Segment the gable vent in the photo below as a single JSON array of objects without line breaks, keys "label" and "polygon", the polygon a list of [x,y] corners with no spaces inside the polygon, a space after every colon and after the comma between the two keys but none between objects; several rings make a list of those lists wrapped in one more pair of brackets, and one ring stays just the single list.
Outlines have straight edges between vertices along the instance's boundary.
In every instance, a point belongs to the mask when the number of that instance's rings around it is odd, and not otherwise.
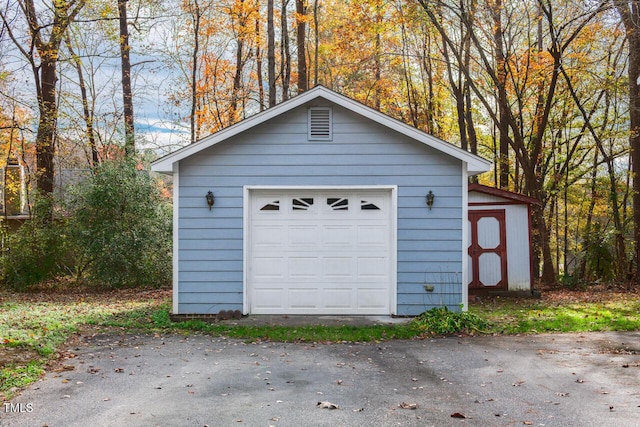
[{"label": "gable vent", "polygon": [[311,107],[308,111],[308,140],[332,140],[332,111],[330,107]]}]

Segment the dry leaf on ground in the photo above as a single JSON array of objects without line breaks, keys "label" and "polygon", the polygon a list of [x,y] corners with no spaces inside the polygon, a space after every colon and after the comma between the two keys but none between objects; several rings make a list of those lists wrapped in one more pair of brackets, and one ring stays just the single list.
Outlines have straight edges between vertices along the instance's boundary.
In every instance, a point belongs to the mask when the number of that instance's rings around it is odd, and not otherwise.
[{"label": "dry leaf on ground", "polygon": [[397,406],[403,409],[413,409],[411,410],[417,409],[418,405],[415,403],[408,403],[402,402]]}]

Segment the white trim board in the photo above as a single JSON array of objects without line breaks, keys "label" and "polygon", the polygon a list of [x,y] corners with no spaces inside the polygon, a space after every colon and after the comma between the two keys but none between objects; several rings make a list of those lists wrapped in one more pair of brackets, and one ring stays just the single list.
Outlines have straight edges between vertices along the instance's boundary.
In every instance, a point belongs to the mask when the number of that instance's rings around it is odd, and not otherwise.
[{"label": "white trim board", "polygon": [[345,96],[341,95],[322,86],[317,86],[312,89],[244,120],[221,130],[198,141],[163,157],[152,163],[152,171],[166,173],[174,172],[172,165],[203,150],[232,137],[306,103],[322,98],[393,130],[462,161],[468,165],[466,169],[469,176],[488,171],[492,162],[470,153],[450,143],[444,141],[390,117],[378,111]]},{"label": "white trim board", "polygon": [[173,314],[179,314],[179,205],[179,190],[180,186],[179,179],[179,163],[175,163],[172,165],[173,171],[173,216],[172,220],[173,232],[172,267],[173,268],[172,277],[172,293],[173,297],[172,310]]}]

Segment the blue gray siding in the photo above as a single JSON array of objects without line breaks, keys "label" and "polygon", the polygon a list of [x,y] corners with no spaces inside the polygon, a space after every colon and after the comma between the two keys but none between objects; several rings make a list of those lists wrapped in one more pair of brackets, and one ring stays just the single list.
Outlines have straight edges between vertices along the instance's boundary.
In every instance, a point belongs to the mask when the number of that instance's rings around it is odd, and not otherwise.
[{"label": "blue gray siding", "polygon": [[[462,270],[462,162],[338,106],[333,107],[333,141],[307,141],[307,106],[302,106],[180,161],[178,238],[179,242],[179,313],[216,313],[221,310],[243,309],[243,185],[301,186],[398,185],[397,236],[397,315],[415,315],[435,306],[446,305],[455,310],[461,302]],[[431,189],[436,196],[433,209],[429,212],[425,203],[425,194]],[[215,194],[215,207],[209,211],[204,196],[210,190]],[[434,285],[434,292],[425,292],[424,284]]]}]

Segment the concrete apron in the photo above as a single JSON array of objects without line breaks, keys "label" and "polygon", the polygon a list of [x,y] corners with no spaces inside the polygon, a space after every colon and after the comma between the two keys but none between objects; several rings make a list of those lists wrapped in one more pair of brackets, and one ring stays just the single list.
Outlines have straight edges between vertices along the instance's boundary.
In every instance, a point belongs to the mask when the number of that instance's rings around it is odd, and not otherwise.
[{"label": "concrete apron", "polygon": [[238,310],[234,312],[223,311],[217,314],[206,315],[172,314],[170,316],[171,320],[175,322],[191,320],[200,320],[205,322],[218,323],[225,325],[270,326],[313,326],[317,325],[330,326],[341,326],[345,325],[358,326],[383,325],[403,324],[411,321],[414,317],[401,316],[367,315],[259,315],[254,314],[243,316]]},{"label": "concrete apron", "polygon": [[293,327],[300,326],[315,326],[319,325],[326,326],[342,326],[346,325],[355,326],[388,325],[408,323],[413,318],[409,317],[375,316],[323,315],[322,316],[304,315],[251,315],[238,319],[222,320],[221,324],[240,325],[267,326],[289,326]]}]

